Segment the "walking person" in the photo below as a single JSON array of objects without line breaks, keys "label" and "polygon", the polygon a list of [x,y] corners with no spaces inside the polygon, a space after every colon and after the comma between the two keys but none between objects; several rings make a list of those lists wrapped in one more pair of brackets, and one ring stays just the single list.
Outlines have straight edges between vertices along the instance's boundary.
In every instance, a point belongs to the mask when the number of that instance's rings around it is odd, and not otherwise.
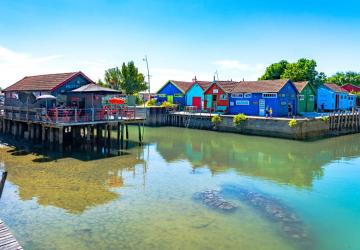
[{"label": "walking person", "polygon": [[290,102],[288,105],[288,117],[291,117],[292,115],[292,105]]},{"label": "walking person", "polygon": [[267,106],[265,110],[266,117],[267,119],[270,113],[269,112],[269,107]]}]

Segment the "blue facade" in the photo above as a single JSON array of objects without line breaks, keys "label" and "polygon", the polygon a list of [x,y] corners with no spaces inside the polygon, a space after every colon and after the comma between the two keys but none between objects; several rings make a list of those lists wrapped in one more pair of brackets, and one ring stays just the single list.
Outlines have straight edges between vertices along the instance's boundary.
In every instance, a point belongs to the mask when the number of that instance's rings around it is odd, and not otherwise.
[{"label": "blue facade", "polygon": [[198,83],[195,83],[186,93],[185,97],[186,101],[186,106],[194,106],[193,101],[194,96],[195,98],[197,97],[201,98],[201,108],[203,108],[204,98],[204,91],[200,86]]},{"label": "blue facade", "polygon": [[346,110],[351,109],[350,105],[350,101],[352,106],[356,104],[356,97],[355,100],[349,100],[354,98],[349,98],[349,94],[345,92],[336,92],[333,90],[329,88],[324,85],[322,85],[318,87],[317,92],[317,106],[319,110],[331,111],[338,110]]},{"label": "blue facade", "polygon": [[277,117],[284,117],[288,116],[288,105],[291,104],[292,106],[292,114],[295,115],[297,114],[297,91],[293,84],[289,80],[278,93],[235,93],[229,94],[229,113],[234,115],[241,113],[251,116],[265,116],[265,110],[272,108],[272,116]]},{"label": "blue facade", "polygon": [[157,92],[157,102],[161,104],[162,103],[165,101],[168,101],[172,103],[177,104],[181,106],[185,106],[185,95],[182,90],[179,89],[173,82],[169,81]]}]

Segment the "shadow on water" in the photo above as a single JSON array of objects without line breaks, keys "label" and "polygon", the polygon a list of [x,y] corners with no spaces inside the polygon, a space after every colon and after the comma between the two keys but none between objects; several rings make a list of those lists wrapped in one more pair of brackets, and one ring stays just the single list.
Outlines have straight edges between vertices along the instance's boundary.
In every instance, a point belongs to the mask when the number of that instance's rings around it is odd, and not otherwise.
[{"label": "shadow on water", "polygon": [[[311,187],[314,180],[322,178],[323,174],[323,166],[337,159],[355,157],[360,155],[360,135],[355,135],[345,136],[312,142],[305,142],[252,136],[248,136],[214,132],[187,129],[171,128],[153,129],[147,129],[146,134],[148,142],[155,142],[157,150],[168,163],[186,159],[190,162],[193,168],[193,173],[201,173],[203,168],[207,168],[215,175],[230,170],[234,171],[242,175],[264,178],[278,183],[291,185],[302,188]],[[163,129],[167,129],[167,133],[163,133]]]},{"label": "shadow on water", "polygon": [[0,148],[1,150],[9,154],[1,154],[0,160],[4,165],[4,169],[9,172],[7,180],[18,187],[18,194],[21,200],[35,200],[39,205],[46,206],[54,206],[65,210],[70,213],[79,214],[92,207],[107,203],[115,199],[120,199],[119,194],[116,190],[124,186],[123,171],[134,171],[137,165],[144,165],[142,150],[136,142],[128,142],[128,149],[122,150],[113,142],[111,148],[107,145],[96,145],[79,142],[77,145],[65,145],[62,151],[60,150],[40,145],[34,145],[16,142],[11,138],[0,137],[0,144],[4,144],[12,148]]}]

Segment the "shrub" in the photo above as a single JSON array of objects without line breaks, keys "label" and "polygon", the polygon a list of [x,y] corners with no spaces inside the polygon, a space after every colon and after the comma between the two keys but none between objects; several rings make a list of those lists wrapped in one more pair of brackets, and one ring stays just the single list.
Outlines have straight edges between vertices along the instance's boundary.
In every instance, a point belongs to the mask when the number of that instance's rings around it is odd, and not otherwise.
[{"label": "shrub", "polygon": [[211,120],[211,121],[215,126],[221,123],[221,117],[218,115],[216,115],[212,117]]},{"label": "shrub", "polygon": [[291,119],[288,123],[289,127],[293,128],[296,127],[297,123],[296,119]]},{"label": "shrub", "polygon": [[170,108],[174,107],[174,105],[172,103],[165,101],[161,104],[161,107]]},{"label": "shrub", "polygon": [[155,106],[156,104],[156,99],[150,99],[146,104],[146,106]]},{"label": "shrub", "polygon": [[322,116],[321,119],[323,122],[327,123],[329,120],[329,116]]},{"label": "shrub", "polygon": [[235,115],[233,118],[233,123],[235,126],[239,126],[242,123],[247,120],[246,114],[245,116],[243,113],[242,113]]}]

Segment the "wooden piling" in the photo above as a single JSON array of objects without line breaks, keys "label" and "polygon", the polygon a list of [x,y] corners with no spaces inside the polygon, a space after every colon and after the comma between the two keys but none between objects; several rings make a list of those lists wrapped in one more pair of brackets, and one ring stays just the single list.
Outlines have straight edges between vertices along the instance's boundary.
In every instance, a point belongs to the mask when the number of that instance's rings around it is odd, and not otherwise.
[{"label": "wooden piling", "polygon": [[59,127],[58,132],[58,139],[59,145],[63,145],[64,128],[65,127]]},{"label": "wooden piling", "polygon": [[4,172],[3,171],[1,180],[0,185],[0,200],[3,192],[3,190],[7,176],[7,172]]}]

